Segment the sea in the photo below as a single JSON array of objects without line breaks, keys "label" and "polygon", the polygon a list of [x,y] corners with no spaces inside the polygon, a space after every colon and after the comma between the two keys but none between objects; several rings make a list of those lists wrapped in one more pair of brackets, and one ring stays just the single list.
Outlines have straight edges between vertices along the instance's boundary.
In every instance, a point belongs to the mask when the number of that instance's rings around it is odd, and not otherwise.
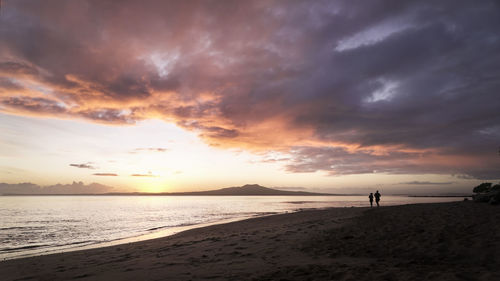
[{"label": "sea", "polygon": [[[300,211],[306,209],[319,209],[333,207],[369,207],[367,196],[0,196],[0,261],[10,259],[61,252],[107,246],[144,240],[171,235],[192,228],[274,214]],[[422,203],[461,201],[461,197],[427,197],[383,196],[381,202],[383,206]]]}]

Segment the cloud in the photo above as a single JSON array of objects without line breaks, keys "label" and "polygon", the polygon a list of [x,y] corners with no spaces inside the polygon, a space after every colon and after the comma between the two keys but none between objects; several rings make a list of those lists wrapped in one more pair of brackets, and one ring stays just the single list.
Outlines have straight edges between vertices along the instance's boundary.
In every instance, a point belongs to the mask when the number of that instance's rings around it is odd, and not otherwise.
[{"label": "cloud", "polygon": [[272,163],[281,162],[285,162],[290,160],[290,158],[265,158],[260,161],[263,163]]},{"label": "cloud", "polygon": [[130,175],[130,176],[135,177],[157,177],[159,176],[154,174],[150,171],[146,172],[148,173],[135,173]]},{"label": "cloud", "polygon": [[420,181],[411,181],[409,182],[401,182],[400,184],[418,185],[449,185],[455,183],[453,182],[438,182]]},{"label": "cloud", "polygon": [[157,177],[157,176],[150,173],[148,174],[131,174],[131,176],[136,177]]},{"label": "cloud", "polygon": [[95,173],[92,175],[97,176],[118,176],[118,174],[114,173]]},{"label": "cloud", "polygon": [[95,169],[95,168],[92,164],[91,162],[87,162],[89,163],[77,164],[69,164],[69,166],[80,168],[91,169]]},{"label": "cloud", "polygon": [[378,149],[368,148],[356,148],[351,150],[341,147],[294,147],[291,151],[291,160],[287,162],[285,167],[287,171],[295,173],[324,172],[331,175],[372,174],[378,173],[387,174],[444,174],[460,176],[469,175],[469,178],[484,179],[497,178],[499,171],[496,164],[497,159],[492,155],[475,155],[445,154],[431,150],[427,151],[415,151],[396,148],[379,147]]},{"label": "cloud", "polygon": [[169,150],[166,148],[156,147],[158,148],[137,148],[129,152],[133,154],[143,152],[159,152],[161,153],[166,152]]},{"label": "cloud", "polygon": [[394,3],[390,0],[368,3],[340,1],[243,1],[143,1],[67,1],[44,3],[33,1],[12,1],[2,10],[0,54],[0,112],[12,114],[82,119],[109,125],[131,125],[143,119],[159,118],[198,133],[203,140],[214,146],[243,148],[255,151],[279,151],[292,157],[286,167],[291,172],[325,171],[331,175],[369,172],[400,173],[451,173],[483,178],[500,178],[500,159],[495,153],[498,147],[500,100],[497,93],[500,86],[500,43],[497,28],[500,24],[500,11],[497,1],[408,1]]}]

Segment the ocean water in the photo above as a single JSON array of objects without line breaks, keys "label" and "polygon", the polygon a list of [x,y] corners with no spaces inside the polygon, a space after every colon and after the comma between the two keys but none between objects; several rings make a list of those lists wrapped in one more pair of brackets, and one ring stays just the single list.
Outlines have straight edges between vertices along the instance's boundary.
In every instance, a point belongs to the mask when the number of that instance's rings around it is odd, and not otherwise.
[{"label": "ocean water", "polygon": [[[0,260],[72,250],[130,242],[169,235],[183,230],[204,225],[278,213],[292,212],[302,209],[336,207],[369,207],[367,196],[0,196]],[[384,206],[407,204],[458,201],[463,198],[420,198],[400,196],[383,196],[381,202]]]}]

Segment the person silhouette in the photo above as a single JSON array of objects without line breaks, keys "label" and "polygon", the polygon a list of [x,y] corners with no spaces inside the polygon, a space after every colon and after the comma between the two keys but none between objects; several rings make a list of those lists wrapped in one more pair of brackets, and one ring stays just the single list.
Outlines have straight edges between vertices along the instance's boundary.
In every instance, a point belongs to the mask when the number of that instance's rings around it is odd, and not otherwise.
[{"label": "person silhouette", "polygon": [[371,207],[373,207],[373,197],[374,199],[373,193],[369,193],[371,194],[368,196],[370,203]]},{"label": "person silhouette", "polygon": [[377,205],[377,207],[379,207],[379,203],[381,195],[378,190],[377,190],[375,194],[374,193],[376,203]]}]

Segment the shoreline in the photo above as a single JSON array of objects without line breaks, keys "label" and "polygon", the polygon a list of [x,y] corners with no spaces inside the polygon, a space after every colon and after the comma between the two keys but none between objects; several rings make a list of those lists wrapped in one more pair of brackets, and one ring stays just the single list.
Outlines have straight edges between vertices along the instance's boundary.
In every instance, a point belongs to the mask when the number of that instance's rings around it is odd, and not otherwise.
[{"label": "shoreline", "polygon": [[198,280],[202,279],[225,280],[349,280],[499,280],[500,230],[498,224],[500,217],[497,207],[473,202],[452,202],[447,203],[412,204],[377,208],[330,208],[322,210],[311,210],[260,217],[187,230],[170,236],[114,246],[9,260],[0,262],[0,274],[3,280],[67,280],[72,279],[95,280]]},{"label": "shoreline", "polygon": [[0,259],[0,262],[4,261],[20,259],[34,257],[80,251],[102,248],[104,248],[126,244],[135,243],[149,240],[165,238],[193,229],[203,228],[216,225],[249,220],[256,218],[300,212],[305,211],[320,210],[336,208],[367,208],[365,207],[352,207],[337,207],[315,208],[300,208],[295,210],[282,212],[271,212],[261,214],[257,213],[253,215],[218,220],[210,222],[186,225],[176,226],[168,228],[134,236],[121,238],[108,241],[103,241],[79,246],[78,244],[74,244],[58,246],[56,249],[38,249],[28,250],[24,252],[18,252],[8,253]]},{"label": "shoreline", "polygon": [[[248,219],[256,217],[300,211],[305,209],[316,210],[327,208],[338,208],[340,207],[320,206],[298,206],[305,203],[318,202],[314,201],[294,201],[286,202],[283,203],[298,205],[292,209],[268,212],[259,212],[249,213],[226,219],[216,219],[211,221],[187,225],[182,225],[170,227],[154,229],[145,229],[140,232],[130,233],[131,236],[109,240],[93,241],[78,241],[69,244],[56,246],[44,245],[37,247],[33,247],[29,245],[25,248],[19,248],[19,250],[12,249],[11,252],[6,251],[0,254],[0,261],[36,256],[68,252],[105,247],[122,244],[169,236],[186,230],[224,223]],[[388,196],[392,198],[384,203],[387,205],[412,204],[414,203],[401,203],[397,201],[393,201],[392,197],[397,198],[404,198],[404,196]],[[357,201],[346,201],[344,206],[339,208],[350,207],[361,207],[366,204],[359,205]],[[386,200],[389,198],[386,196]]]},{"label": "shoreline", "polygon": [[71,252],[110,247],[125,244],[135,243],[150,240],[164,238],[193,229],[208,227],[214,225],[231,223],[254,218],[263,217],[281,214],[292,213],[287,211],[283,213],[273,213],[257,214],[250,216],[238,217],[226,219],[203,223],[194,224],[177,226],[172,227],[134,236],[99,242],[83,245],[64,245],[60,246],[55,249],[36,249],[20,252],[7,253],[0,261],[4,261],[49,255],[66,253]]}]

